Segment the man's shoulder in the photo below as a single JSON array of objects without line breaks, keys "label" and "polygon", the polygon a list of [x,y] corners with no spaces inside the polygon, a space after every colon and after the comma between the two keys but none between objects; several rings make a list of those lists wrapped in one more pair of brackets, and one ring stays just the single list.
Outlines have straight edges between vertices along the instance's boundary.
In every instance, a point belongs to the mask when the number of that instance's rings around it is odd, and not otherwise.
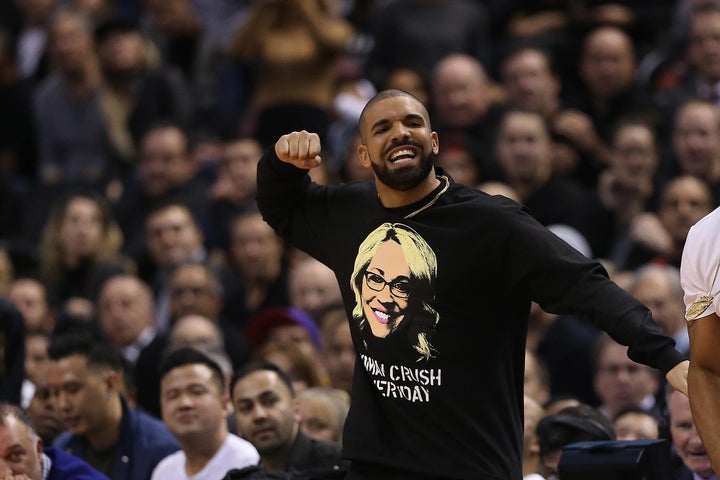
[{"label": "man's shoulder", "polygon": [[52,462],[52,467],[47,480],[61,479],[88,480],[109,480],[106,476],[93,468],[83,460],[75,456],[66,453],[62,450],[51,447],[44,448],[44,454],[48,456]]},{"label": "man's shoulder", "polygon": [[150,448],[159,449],[171,447],[176,451],[179,447],[176,440],[162,421],[140,410],[134,409],[128,409],[128,423],[132,437],[133,435],[133,442],[141,442]]}]

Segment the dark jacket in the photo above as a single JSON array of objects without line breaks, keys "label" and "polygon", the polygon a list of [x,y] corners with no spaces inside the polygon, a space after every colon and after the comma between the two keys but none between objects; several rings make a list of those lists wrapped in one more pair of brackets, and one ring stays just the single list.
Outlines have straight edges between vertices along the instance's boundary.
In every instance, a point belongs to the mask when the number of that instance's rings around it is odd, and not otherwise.
[{"label": "dark jacket", "polygon": [[53,447],[44,448],[44,453],[53,463],[46,480],[108,480],[108,477],[94,469],[83,460]]},{"label": "dark jacket", "polygon": [[269,472],[257,466],[247,467],[243,469],[234,469],[229,471],[224,480],[260,480],[283,479],[303,480],[320,479],[343,479],[348,465],[341,457],[341,447],[336,444],[312,439],[302,432],[298,430],[298,436],[288,456],[284,472]]},{"label": "dark jacket", "polygon": [[[120,428],[120,438],[118,442],[113,465],[112,480],[149,480],[153,470],[159,461],[179,449],[178,443],[162,422],[140,411],[128,408],[126,402],[122,398],[122,418]],[[85,437],[65,432],[53,442],[54,446],[80,458],[85,458],[85,450],[88,443]]]}]

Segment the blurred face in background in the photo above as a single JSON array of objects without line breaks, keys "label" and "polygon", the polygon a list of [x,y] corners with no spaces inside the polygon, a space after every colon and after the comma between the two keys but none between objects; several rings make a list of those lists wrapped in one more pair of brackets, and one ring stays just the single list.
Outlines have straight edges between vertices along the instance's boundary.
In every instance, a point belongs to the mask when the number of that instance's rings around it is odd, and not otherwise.
[{"label": "blurred face in background", "polygon": [[64,253],[72,259],[91,257],[99,250],[102,239],[104,227],[100,207],[92,200],[88,198],[77,197],[69,201],[59,227],[59,243]]}]

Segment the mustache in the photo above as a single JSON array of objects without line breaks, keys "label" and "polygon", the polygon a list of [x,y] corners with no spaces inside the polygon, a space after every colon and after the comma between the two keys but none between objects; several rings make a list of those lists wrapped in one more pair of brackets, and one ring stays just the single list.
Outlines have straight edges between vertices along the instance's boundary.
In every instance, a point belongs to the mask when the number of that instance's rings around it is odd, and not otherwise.
[{"label": "mustache", "polygon": [[382,153],[383,157],[384,156],[390,153],[389,152],[398,147],[405,146],[412,146],[417,148],[422,149],[422,144],[410,138],[408,138],[402,141],[397,141],[390,144]]}]

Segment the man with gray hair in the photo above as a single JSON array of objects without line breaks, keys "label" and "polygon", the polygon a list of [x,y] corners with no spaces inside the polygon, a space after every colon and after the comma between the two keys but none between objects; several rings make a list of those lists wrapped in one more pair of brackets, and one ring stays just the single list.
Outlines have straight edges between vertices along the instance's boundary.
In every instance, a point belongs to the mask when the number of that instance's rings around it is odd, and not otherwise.
[{"label": "man with gray hair", "polygon": [[39,480],[107,480],[106,476],[95,470],[81,459],[54,448],[43,448],[43,442],[36,432],[30,416],[23,410],[15,405],[2,402],[0,406],[0,478]]}]

